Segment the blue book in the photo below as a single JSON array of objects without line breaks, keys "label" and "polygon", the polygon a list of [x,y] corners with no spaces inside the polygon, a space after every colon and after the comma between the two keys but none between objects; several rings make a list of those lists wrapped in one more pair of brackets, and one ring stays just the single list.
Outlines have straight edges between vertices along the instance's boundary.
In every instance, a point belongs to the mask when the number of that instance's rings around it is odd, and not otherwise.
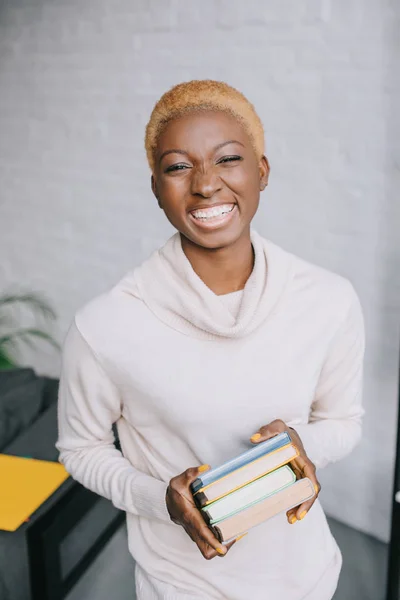
[{"label": "blue book", "polygon": [[289,434],[285,432],[258,444],[250,449],[220,465],[200,475],[191,485],[191,491],[194,494],[204,487],[231,473],[236,470],[267,454],[275,451],[291,443],[291,438]]}]

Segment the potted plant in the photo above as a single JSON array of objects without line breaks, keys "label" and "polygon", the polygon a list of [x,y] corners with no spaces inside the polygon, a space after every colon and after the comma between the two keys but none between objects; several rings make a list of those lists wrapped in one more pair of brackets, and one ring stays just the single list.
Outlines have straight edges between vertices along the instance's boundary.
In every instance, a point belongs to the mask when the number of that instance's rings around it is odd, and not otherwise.
[{"label": "potted plant", "polygon": [[[0,370],[8,369],[17,367],[18,363],[18,347],[22,344],[27,344],[33,346],[40,340],[44,341],[59,350],[59,345],[48,331],[48,324],[55,320],[56,316],[53,310],[49,304],[43,297],[38,294],[30,293],[20,293],[18,294],[6,294],[0,296]],[[21,308],[29,311],[33,320],[33,325],[28,327],[24,326],[19,326],[16,317],[19,313]]]}]

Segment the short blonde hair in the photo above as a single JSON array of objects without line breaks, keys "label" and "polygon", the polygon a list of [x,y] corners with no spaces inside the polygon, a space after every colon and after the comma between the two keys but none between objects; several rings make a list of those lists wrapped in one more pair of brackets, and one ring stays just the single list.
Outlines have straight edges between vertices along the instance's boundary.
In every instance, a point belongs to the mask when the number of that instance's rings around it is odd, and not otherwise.
[{"label": "short blonde hair", "polygon": [[145,146],[148,162],[152,171],[154,170],[155,160],[155,155],[159,137],[166,124],[173,119],[194,111],[218,110],[230,114],[240,122],[250,137],[257,158],[261,158],[264,153],[264,132],[262,123],[253,106],[241,92],[223,82],[208,80],[193,80],[175,86],[164,94],[155,105],[146,128],[145,139]]}]

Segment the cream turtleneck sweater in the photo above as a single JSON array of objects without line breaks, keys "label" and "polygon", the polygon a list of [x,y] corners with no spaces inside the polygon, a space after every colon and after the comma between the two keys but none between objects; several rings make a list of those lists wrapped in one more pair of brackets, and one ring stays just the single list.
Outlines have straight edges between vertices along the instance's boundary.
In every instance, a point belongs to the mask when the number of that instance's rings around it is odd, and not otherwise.
[{"label": "cream turtleneck sweater", "polygon": [[[138,600],[249,600],[330,600],[334,594],[342,560],[318,499],[304,520],[291,526],[282,514],[253,529],[222,558],[206,561],[182,528],[170,522],[164,499],[169,480],[189,467],[207,463],[215,465],[250,447],[249,438],[261,426],[279,418],[297,430],[312,461],[320,468],[347,455],[360,439],[362,410],[361,397],[364,327],[359,301],[349,281],[295,257],[252,232],[256,264],[243,292],[221,297],[214,294],[196,275],[182,250],[178,233],[160,250],[107,293],[100,296],[78,312],[65,341],[59,399],[59,458],[74,478],[127,512],[129,548],[136,561],[136,583]],[[122,453],[113,446],[112,424],[116,422]]]}]

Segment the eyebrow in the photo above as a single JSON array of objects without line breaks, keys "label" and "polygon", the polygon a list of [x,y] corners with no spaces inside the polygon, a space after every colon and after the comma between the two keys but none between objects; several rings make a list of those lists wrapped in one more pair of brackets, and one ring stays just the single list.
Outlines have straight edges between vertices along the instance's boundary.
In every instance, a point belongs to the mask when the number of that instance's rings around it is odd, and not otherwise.
[{"label": "eyebrow", "polygon": [[[173,153],[182,155],[187,156],[188,154],[187,152],[181,149],[169,149],[162,153],[159,159],[160,163],[164,157],[168,155]],[[245,147],[243,143],[237,140],[229,140],[224,142],[223,142],[214,147],[213,151],[215,152],[216,151],[229,144],[235,143],[240,145],[243,147]]]}]

